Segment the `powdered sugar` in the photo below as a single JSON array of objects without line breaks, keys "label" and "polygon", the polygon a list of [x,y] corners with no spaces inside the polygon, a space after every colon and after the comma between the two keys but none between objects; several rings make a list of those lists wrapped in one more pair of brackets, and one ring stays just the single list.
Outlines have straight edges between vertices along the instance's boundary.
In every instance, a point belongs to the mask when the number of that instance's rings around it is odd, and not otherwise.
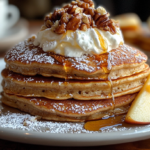
[{"label": "powdered sugar", "polygon": [[122,49],[116,49],[116,50],[111,52],[111,62],[112,66],[114,66],[118,64],[119,63],[120,65],[129,64],[133,64],[134,62],[134,64],[138,63],[136,64],[140,63],[145,62],[147,59],[146,55],[143,53],[142,53],[139,51],[138,50],[126,45],[123,45],[119,47]]},{"label": "powdered sugar", "polygon": [[33,42],[29,42],[26,40],[23,42],[21,42],[13,48],[7,53],[5,57],[7,60],[8,61],[21,61],[23,63],[29,64],[34,62],[41,63],[45,63],[54,64],[54,58],[53,58],[46,53],[40,53],[41,49],[37,49],[37,47],[34,47],[32,43]]},{"label": "powdered sugar", "polygon": [[[105,107],[106,106],[98,103],[96,102],[98,101],[93,101],[88,103],[88,104],[85,102],[76,101],[76,102],[69,100],[71,101],[65,101],[65,103],[61,103],[56,101],[56,102],[49,103],[49,101],[45,101],[45,103],[44,104],[49,106],[49,111],[53,110],[58,111],[63,113],[67,113],[65,112],[72,114],[70,113],[75,114],[88,114],[86,113],[91,112],[95,110],[98,110]],[[35,105],[36,104],[37,106],[37,102],[36,100],[33,101],[36,101]],[[40,103],[39,100],[38,102]]]},{"label": "powdered sugar", "polygon": [[95,70],[95,66],[94,68],[92,64],[91,66],[90,60],[89,62],[88,57],[90,56],[86,55],[82,55],[81,57],[71,58],[67,59],[72,63],[71,67],[73,67],[77,69],[78,70],[83,70],[89,72],[94,72]]},{"label": "powdered sugar", "polygon": [[[2,114],[0,116],[0,128],[3,127],[3,128],[16,129],[24,131],[32,131],[48,133],[79,133],[77,134],[84,133],[88,133],[111,132],[116,132],[130,130],[134,128],[132,127],[118,127],[120,126],[107,127],[103,128],[99,131],[89,131],[84,129],[84,123],[75,123],[59,122],[45,121],[39,120],[41,121],[33,121],[33,116],[23,113],[22,113],[17,110],[11,108],[9,112],[7,106],[3,106],[3,111],[1,105],[0,106],[0,110],[2,110]],[[141,128],[141,127],[136,126],[138,127],[134,127],[135,131]],[[150,125],[146,125],[148,126],[143,126],[145,127],[149,127]],[[26,124],[24,124],[24,121],[26,121]]]},{"label": "powdered sugar", "polygon": [[[15,113],[7,112],[7,113],[0,115],[0,127],[8,128],[13,129],[17,129],[25,131],[35,131],[39,132],[56,133],[94,133],[89,131],[88,131],[84,129],[84,123],[65,123],[61,122],[43,121],[32,121],[32,119],[33,117],[27,114],[19,113]],[[26,119],[26,124],[24,124],[24,122]]]}]

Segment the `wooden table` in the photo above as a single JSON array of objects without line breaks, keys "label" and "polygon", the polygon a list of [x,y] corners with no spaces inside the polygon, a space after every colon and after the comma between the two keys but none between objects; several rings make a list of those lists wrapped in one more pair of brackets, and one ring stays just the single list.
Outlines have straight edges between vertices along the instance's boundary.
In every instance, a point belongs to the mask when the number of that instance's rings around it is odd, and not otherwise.
[{"label": "wooden table", "polygon": [[[77,148],[75,147],[71,148],[71,150],[77,149],[80,150],[80,149],[85,150],[100,150],[98,149],[105,150],[150,150],[150,139],[142,141],[128,143],[115,145],[106,146],[88,147],[81,147]],[[59,149],[60,149],[60,147],[59,147],[41,146],[25,144],[13,142],[8,141],[4,140],[0,140],[0,150],[49,150],[50,148]],[[43,24],[43,21],[30,21],[29,24],[29,32],[30,34],[37,33],[37,32],[42,24]],[[71,147],[62,147],[61,146],[61,150],[70,150],[70,148]],[[5,52],[1,52],[3,53],[0,53],[0,58],[3,58],[5,54]]]}]

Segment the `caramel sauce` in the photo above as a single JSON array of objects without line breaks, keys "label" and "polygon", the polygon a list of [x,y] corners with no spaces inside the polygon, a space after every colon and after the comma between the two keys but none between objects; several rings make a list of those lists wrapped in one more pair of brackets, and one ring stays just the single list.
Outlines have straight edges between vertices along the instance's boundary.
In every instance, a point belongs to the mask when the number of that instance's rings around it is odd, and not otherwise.
[{"label": "caramel sauce", "polygon": [[95,30],[98,36],[100,43],[101,46],[104,51],[105,54],[107,51],[107,47],[105,42],[102,36],[95,27]]},{"label": "caramel sauce", "polygon": [[147,85],[146,87],[146,91],[150,93],[150,85]]}]

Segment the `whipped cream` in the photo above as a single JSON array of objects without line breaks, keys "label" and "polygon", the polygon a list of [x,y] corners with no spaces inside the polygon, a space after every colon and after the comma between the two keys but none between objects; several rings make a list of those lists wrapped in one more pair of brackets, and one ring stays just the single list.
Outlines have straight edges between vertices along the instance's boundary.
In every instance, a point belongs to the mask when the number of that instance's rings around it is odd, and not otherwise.
[{"label": "whipped cream", "polygon": [[60,34],[60,35],[53,32],[51,28],[48,28],[44,30],[39,32],[34,42],[34,45],[38,46],[38,45],[46,52],[52,52],[68,57],[80,57],[85,54],[100,54],[105,53],[111,51],[111,50],[120,47],[118,46],[124,44],[124,42],[122,34],[119,28],[117,28],[117,32],[116,34],[112,34],[108,31],[103,31],[96,28],[90,28],[85,31],[78,30],[74,31],[72,31],[68,30],[65,34]]}]

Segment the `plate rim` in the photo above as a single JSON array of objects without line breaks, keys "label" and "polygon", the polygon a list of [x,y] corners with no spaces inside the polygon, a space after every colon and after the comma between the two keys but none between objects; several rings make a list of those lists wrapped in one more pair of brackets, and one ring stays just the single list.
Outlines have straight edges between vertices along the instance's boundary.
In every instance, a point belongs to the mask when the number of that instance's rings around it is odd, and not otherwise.
[{"label": "plate rim", "polygon": [[17,129],[12,129],[0,127],[0,139],[6,140],[23,143],[30,144],[38,145],[57,146],[97,146],[108,145],[125,143],[129,142],[133,142],[150,138],[150,127],[144,127],[140,129],[134,130],[136,129],[132,129],[127,131],[118,131],[107,133],[74,133],[76,134],[70,133],[45,133],[33,131],[24,131]]}]

